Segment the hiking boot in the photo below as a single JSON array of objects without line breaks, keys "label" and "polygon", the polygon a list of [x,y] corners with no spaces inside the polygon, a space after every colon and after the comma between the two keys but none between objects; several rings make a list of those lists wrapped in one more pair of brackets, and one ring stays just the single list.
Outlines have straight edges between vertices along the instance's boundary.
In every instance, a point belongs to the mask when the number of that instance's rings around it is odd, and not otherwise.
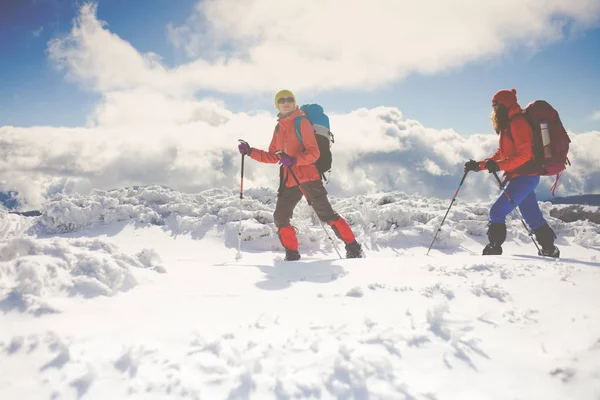
[{"label": "hiking boot", "polygon": [[502,247],[498,245],[499,246],[493,246],[489,244],[485,246],[485,247],[483,250],[482,255],[501,255],[503,252]]},{"label": "hiking boot", "polygon": [[483,250],[482,255],[502,255],[502,248],[501,246],[504,242],[506,238],[506,223],[489,223],[487,232],[489,243]]},{"label": "hiking boot", "polygon": [[357,241],[353,241],[353,242],[348,244],[345,246],[346,250],[346,258],[365,258],[366,256],[363,251],[361,246]]},{"label": "hiking boot", "polygon": [[546,224],[534,230],[535,235],[537,240],[541,247],[541,250],[537,253],[541,256],[546,256],[556,258],[560,257],[560,252],[558,248],[554,245],[554,239],[557,237],[554,231],[550,228],[548,224]]},{"label": "hiking boot", "polygon": [[541,256],[557,258],[561,257],[560,256],[560,251],[557,246],[553,246],[553,248],[543,248],[537,253]]},{"label": "hiking boot", "polygon": [[286,255],[284,259],[286,261],[295,261],[300,259],[301,257],[299,251],[295,250],[290,250],[286,249]]}]

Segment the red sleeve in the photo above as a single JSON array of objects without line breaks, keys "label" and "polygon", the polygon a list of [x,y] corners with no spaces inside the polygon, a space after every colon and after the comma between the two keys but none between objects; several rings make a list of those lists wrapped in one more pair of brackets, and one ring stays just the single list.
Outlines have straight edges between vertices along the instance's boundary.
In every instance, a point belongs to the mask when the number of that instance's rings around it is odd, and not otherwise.
[{"label": "red sleeve", "polygon": [[511,133],[514,141],[515,151],[503,158],[498,160],[496,160],[500,169],[504,171],[512,171],[533,159],[533,133],[529,124],[525,118],[516,118],[511,123]]},{"label": "red sleeve", "polygon": [[480,169],[482,170],[486,170],[485,165],[485,163],[489,160],[493,160],[497,162],[499,160],[500,156],[500,148],[498,148],[498,149],[491,157],[487,158],[482,161],[479,162]]},{"label": "red sleeve", "polygon": [[279,156],[275,154],[276,148],[276,141],[277,129],[275,129],[269,148],[268,152],[254,148],[253,147],[250,156],[254,160],[264,163],[274,164],[278,162]]},{"label": "red sleeve", "polygon": [[305,118],[303,118],[300,123],[300,133],[302,137],[304,144],[305,149],[296,159],[296,165],[308,165],[314,162],[319,158],[320,154],[315,134],[314,129],[309,121]]}]

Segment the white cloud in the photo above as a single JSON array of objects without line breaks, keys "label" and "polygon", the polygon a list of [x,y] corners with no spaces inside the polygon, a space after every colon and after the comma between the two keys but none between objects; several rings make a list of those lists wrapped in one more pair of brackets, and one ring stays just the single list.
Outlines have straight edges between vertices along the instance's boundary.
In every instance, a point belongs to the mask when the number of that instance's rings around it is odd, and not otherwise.
[{"label": "white cloud", "polygon": [[[88,193],[91,188],[110,189],[134,185],[161,184],[189,193],[215,187],[239,188],[240,156],[237,150],[237,138],[247,139],[252,146],[266,149],[270,141],[275,123],[275,116],[266,114],[250,115],[230,112],[216,104],[204,108],[201,103],[189,105],[190,120],[174,113],[170,122],[165,117],[154,125],[133,125],[117,127],[60,128],[44,127],[25,128],[1,127],[0,168],[3,172],[0,185],[3,190],[18,190],[31,206],[38,206],[46,194],[58,191]],[[400,111],[394,108],[379,107],[375,109],[361,109],[345,115],[331,115],[332,129],[336,134],[336,142],[333,146],[334,169],[328,189],[332,195],[345,196],[392,190],[398,190],[443,198],[452,197],[460,179],[464,162],[470,158],[481,159],[493,153],[497,145],[497,136],[492,133],[466,137],[451,130],[437,130],[424,127],[416,121],[404,119]],[[600,158],[593,145],[600,139],[600,131],[583,134],[570,134],[573,140],[570,155],[573,165],[561,179],[558,195],[600,192],[600,175],[597,168]],[[247,159],[245,170],[245,187],[278,187],[278,166],[262,164]],[[459,196],[464,200],[487,199],[498,194],[496,185],[489,173],[470,174]],[[544,178],[537,194],[546,196],[554,179]]]},{"label": "white cloud", "polygon": [[[295,89],[350,87],[387,83],[410,71],[432,72],[498,52],[533,37],[532,44],[559,36],[560,28],[561,15],[585,27],[598,19],[598,1],[571,1],[568,7],[557,1],[485,3],[464,1],[452,11],[445,5],[422,1],[413,3],[378,0],[367,2],[345,2],[343,7],[329,0],[299,2],[249,1],[209,0],[198,4],[199,13],[184,27],[170,27],[170,37],[181,47],[187,46],[189,52],[198,51],[203,57],[176,68],[166,68],[155,53],[142,53],[108,30],[106,25],[96,19],[94,5],[85,4],[69,36],[49,42],[49,56],[72,78],[103,96],[84,128],[35,127],[29,128],[0,127],[0,190],[16,190],[32,206],[38,206],[47,194],[59,191],[87,193],[92,188],[109,189],[133,185],[162,184],[188,193],[222,185],[233,189],[239,186],[239,161],[236,139],[243,138],[260,149],[268,146],[275,124],[274,114],[260,111],[252,114],[230,112],[219,100],[194,98],[194,93],[202,87],[235,92],[273,90],[283,85]],[[331,194],[343,196],[393,190],[447,198],[454,194],[466,159],[481,159],[493,153],[497,146],[496,134],[464,136],[452,130],[435,130],[407,118],[396,108],[380,107],[373,109],[360,109],[345,115],[330,115],[336,139],[333,149],[334,171],[328,189]],[[572,166],[560,181],[559,195],[600,192],[600,155],[594,150],[600,131],[572,135]],[[245,187],[278,186],[278,167],[249,160],[245,172]],[[461,192],[461,198],[476,200],[498,195],[492,176],[484,172],[470,175]],[[539,188],[545,194],[553,181],[547,178]],[[206,21],[207,30],[200,32],[195,21]],[[225,62],[221,52],[231,50]],[[419,36],[419,40],[407,39],[409,34]],[[235,52],[246,44],[248,51]]]},{"label": "white cloud", "polygon": [[445,175],[449,175],[448,171],[443,170],[433,161],[429,159],[425,159],[422,165],[422,169],[432,175],[439,176]]},{"label": "white cloud", "polygon": [[143,88],[138,88],[125,91],[116,91],[106,93],[102,102],[96,106],[88,121],[90,126],[98,125],[108,127],[142,126],[179,125],[202,121],[213,126],[217,126],[231,118],[231,113],[223,108],[222,102],[211,100],[198,100],[184,96],[174,96]]},{"label": "white cloud", "polygon": [[293,88],[296,92],[336,89],[373,89],[397,80],[410,73],[436,73],[474,61],[500,55],[511,49],[528,46],[533,48],[560,39],[570,30],[587,28],[597,25],[600,17],[600,2],[596,0],[504,0],[500,2],[488,2],[477,0],[458,0],[451,2],[432,0],[408,1],[386,0],[347,0],[341,6],[338,0],[312,0],[297,2],[266,0],[203,0],[198,3],[195,11],[184,26],[168,26],[168,36],[175,46],[184,50],[193,57],[189,63],[173,68],[164,67],[159,56],[152,53],[140,54],[128,43],[109,31],[106,24],[96,20],[95,5],[84,5],[72,31],[67,37],[54,40],[49,47],[51,58],[67,69],[69,75],[102,92],[135,88],[141,86],[169,93],[181,94],[201,89],[235,93],[272,92],[283,87]]},{"label": "white cloud", "polygon": [[593,120],[600,121],[600,109],[599,111],[595,111],[592,115],[592,117],[591,117]]},{"label": "white cloud", "polygon": [[[167,71],[161,66],[159,57],[153,53],[141,54],[128,43],[106,29],[106,24],[96,19],[96,6],[89,4],[84,4],[71,32],[67,37],[54,39],[49,42],[49,55],[59,68],[66,70],[68,76],[90,86],[94,90],[104,93],[114,90],[127,90],[142,87],[158,89],[168,92],[168,82],[175,83],[173,79],[168,79]],[[181,88],[174,88],[179,93]]]}]

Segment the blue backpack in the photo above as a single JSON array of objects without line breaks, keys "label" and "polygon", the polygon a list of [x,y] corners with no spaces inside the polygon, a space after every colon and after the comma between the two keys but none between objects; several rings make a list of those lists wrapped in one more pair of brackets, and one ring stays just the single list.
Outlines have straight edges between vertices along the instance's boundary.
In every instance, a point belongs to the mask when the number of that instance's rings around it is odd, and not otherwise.
[{"label": "blue backpack", "polygon": [[335,143],[333,134],[330,130],[330,125],[328,116],[325,114],[322,106],[318,104],[305,104],[299,108],[307,115],[296,118],[295,123],[295,129],[297,137],[301,144],[304,145],[300,132],[300,123],[303,118],[307,118],[312,124],[317,142],[320,152],[320,157],[313,163],[317,166],[322,178],[326,180],[325,173],[331,170],[332,164],[332,154],[330,148],[332,143]]}]

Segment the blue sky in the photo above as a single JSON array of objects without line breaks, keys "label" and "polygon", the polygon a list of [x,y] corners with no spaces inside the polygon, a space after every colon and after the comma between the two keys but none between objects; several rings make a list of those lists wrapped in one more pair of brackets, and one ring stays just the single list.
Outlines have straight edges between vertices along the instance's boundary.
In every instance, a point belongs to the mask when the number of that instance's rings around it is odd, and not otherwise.
[{"label": "blue sky", "polygon": [[[433,75],[411,74],[403,80],[389,82],[384,88],[373,91],[341,90],[326,91],[306,100],[322,102],[330,111],[345,113],[361,107],[397,106],[406,116],[432,128],[452,128],[463,134],[490,132],[490,98],[496,90],[515,87],[522,104],[537,98],[545,98],[558,109],[566,126],[577,133],[600,129],[600,121],[591,117],[600,107],[600,27],[572,35],[567,39],[543,46],[535,53],[524,50],[515,50],[501,57],[480,60]],[[82,1],[26,0],[0,2],[0,125],[28,126],[39,125],[64,126],[82,126],[102,95],[91,91],[67,79],[64,73],[56,70],[48,58],[47,45],[50,39],[68,34]],[[185,23],[197,2],[193,0],[99,0],[97,12],[98,19],[108,22],[108,29],[141,52],[151,51],[160,55],[164,64],[171,67],[189,61],[183,50],[175,48],[167,37],[167,24],[180,25]],[[209,95],[223,99],[228,109],[235,111],[251,111],[257,108],[272,110],[272,95],[253,96],[199,91],[197,97]],[[391,51],[403,51],[395,48],[393,39],[389,46]]]}]

